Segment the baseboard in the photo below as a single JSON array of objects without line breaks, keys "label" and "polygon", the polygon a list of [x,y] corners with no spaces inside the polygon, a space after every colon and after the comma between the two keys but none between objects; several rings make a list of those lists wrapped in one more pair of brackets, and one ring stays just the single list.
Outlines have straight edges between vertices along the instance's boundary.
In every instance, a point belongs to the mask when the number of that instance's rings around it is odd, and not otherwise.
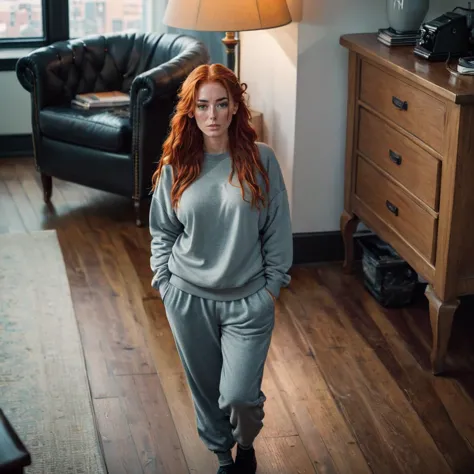
[{"label": "baseboard", "polygon": [[[293,233],[293,264],[302,264],[343,261],[344,259],[344,247],[341,231],[329,231],[327,232],[301,233]],[[354,255],[355,259],[361,259],[361,250],[359,245],[354,245]]]},{"label": "baseboard", "polygon": [[29,157],[33,155],[33,149],[32,134],[10,134],[8,135],[0,135],[0,158],[16,157],[23,156],[29,156]]}]

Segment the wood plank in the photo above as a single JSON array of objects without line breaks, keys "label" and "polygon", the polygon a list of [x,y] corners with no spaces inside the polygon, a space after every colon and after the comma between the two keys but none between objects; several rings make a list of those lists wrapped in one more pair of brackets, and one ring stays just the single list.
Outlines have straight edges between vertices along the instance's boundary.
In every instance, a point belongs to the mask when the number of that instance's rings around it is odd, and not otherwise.
[{"label": "wood plank", "polygon": [[279,304],[279,309],[271,346],[268,365],[275,378],[284,398],[286,406],[292,415],[303,443],[318,472],[331,473],[358,473],[367,474],[371,472],[351,430],[339,409],[321,372],[314,354],[310,346],[301,336],[292,321],[287,307],[293,296],[287,291],[282,291]]},{"label": "wood plank", "polygon": [[159,378],[155,373],[148,375],[120,376],[115,379],[121,388],[121,398],[122,407],[127,419],[129,427],[139,455],[144,474],[188,474],[188,470],[177,432]]},{"label": "wood plank", "polygon": [[[57,227],[69,226],[71,222],[84,233],[92,229],[91,228],[85,214],[87,208],[88,200],[81,188],[83,187],[54,178],[52,180],[53,189],[51,201],[53,207],[54,207],[57,218]],[[36,174],[35,179],[40,183],[40,175]]]},{"label": "wood plank", "polygon": [[26,228],[20,215],[20,213],[3,179],[3,168],[2,166],[0,177],[0,216],[1,214],[0,224],[2,233],[12,233],[25,232]]},{"label": "wood plank", "polygon": [[35,230],[41,228],[38,217],[34,210],[30,201],[20,183],[14,165],[2,167],[2,174],[4,182],[10,194],[13,201],[16,205],[20,216],[26,229],[29,231]]},{"label": "wood plank", "polygon": [[[331,290],[333,296],[351,316],[351,323],[356,331],[373,350],[404,394],[441,452],[445,457],[454,472],[468,472],[474,464],[474,452],[469,448],[453,423],[451,415],[447,410],[436,387],[440,388],[447,385],[448,381],[438,385],[428,371],[429,365],[429,347],[426,347],[426,355],[425,372],[420,373],[420,368],[417,362],[406,349],[403,343],[404,339],[395,329],[400,326],[399,320],[401,311],[391,310],[383,310],[352,276],[342,279],[338,277],[336,269],[330,267],[318,270],[321,279]],[[458,403],[463,403],[464,398],[452,381],[449,393],[457,398]],[[468,411],[464,414],[474,423],[474,410]],[[406,334],[408,327],[403,323]]]},{"label": "wood plank", "polygon": [[31,206],[32,210],[35,214],[37,218],[38,226],[42,229],[52,229],[54,227],[51,221],[51,216],[53,215],[51,207],[44,203],[42,190],[32,173],[31,167],[24,163],[19,162],[15,166],[15,172],[20,185]]},{"label": "wood plank", "polygon": [[132,262],[136,273],[141,283],[141,291],[143,298],[159,298],[160,296],[158,291],[151,287],[152,276],[153,276],[150,266],[151,242],[151,238],[148,228],[142,229],[136,228],[132,230],[125,230],[121,231],[121,237],[124,247]]},{"label": "wood plank", "polygon": [[87,271],[81,256],[82,252],[82,247],[84,240],[81,231],[74,225],[72,224],[56,230],[60,244],[63,257],[65,261],[69,284],[73,294],[76,290],[80,291],[89,290],[90,286],[86,274]]},{"label": "wood plank", "polygon": [[[322,316],[318,322],[306,317],[295,317],[294,321],[301,333],[307,340],[320,363],[320,367],[334,397],[341,407],[347,420],[351,425],[369,464],[376,472],[435,472],[444,473],[452,472],[415,411],[372,349],[366,346],[360,336],[352,327],[356,310],[353,305],[349,308],[342,305],[340,300],[333,297],[323,285],[324,277],[315,278],[320,269],[316,269],[310,274],[314,277],[306,279],[303,290],[310,291],[318,300],[318,306],[323,308],[331,317]],[[344,347],[332,348],[326,346],[326,339],[332,340],[331,334],[339,334],[344,328],[347,333],[346,340],[351,342]],[[301,298],[300,306],[303,313],[308,311],[305,299]],[[296,301],[293,307],[297,308]]]},{"label": "wood plank", "polygon": [[80,333],[86,362],[87,371],[92,397],[96,399],[105,398],[118,397],[119,391],[115,377],[108,363],[110,356],[107,348],[108,342],[104,334],[107,334],[107,329],[101,316],[100,306],[95,299],[93,293],[88,289],[82,290],[75,288],[72,292],[72,299]]},{"label": "wood plank", "polygon": [[99,430],[106,460],[108,473],[119,474],[143,474],[143,472],[131,433],[124,414],[123,414],[119,398],[94,399],[94,407],[98,422]]},{"label": "wood plank", "polygon": [[269,367],[267,362],[264,372],[262,386],[262,390],[267,398],[264,406],[264,410],[266,414],[264,421],[264,426],[260,435],[268,438],[277,437],[286,437],[297,436],[298,432],[292,420],[291,416],[284,403],[282,395],[283,391],[277,386],[274,373]]},{"label": "wood plank", "polygon": [[108,236],[106,230],[86,233],[86,237],[96,253],[97,266],[94,271],[92,290],[101,306],[101,318],[108,321],[107,332],[103,334],[104,340],[108,341],[108,353],[109,357],[108,364],[115,375],[139,374],[156,373],[153,360],[147,344],[143,329],[136,319],[136,310],[132,305],[127,295],[129,283],[128,278],[122,271],[117,262],[117,249]]},{"label": "wood plank", "polygon": [[[466,473],[470,466],[474,465],[473,457],[474,449],[474,410],[472,406],[472,399],[470,395],[464,391],[461,385],[458,381],[448,378],[437,377],[433,381],[433,386],[441,402],[444,406],[451,422],[458,432],[461,438],[468,447],[471,453],[470,460],[466,458]],[[450,450],[446,451],[446,456],[455,457],[451,453],[450,446],[445,446],[444,439],[438,442],[438,446]],[[455,453],[459,450],[456,448]]]},{"label": "wood plank", "polygon": [[255,445],[257,455],[258,469],[258,474],[313,474],[315,471],[299,437],[294,435],[293,437],[268,438],[262,437],[257,438]]},{"label": "wood plank", "polygon": [[41,212],[46,225],[57,230],[59,235],[61,230],[70,228],[71,227],[83,230],[81,226],[80,213],[74,206],[67,202],[61,191],[61,185],[62,181],[53,179],[52,182],[52,195],[50,203],[44,204],[42,186],[40,175],[36,170],[27,168],[24,164],[22,172],[28,177],[26,179],[34,181],[41,194],[41,198],[35,202],[36,206],[42,209]]}]

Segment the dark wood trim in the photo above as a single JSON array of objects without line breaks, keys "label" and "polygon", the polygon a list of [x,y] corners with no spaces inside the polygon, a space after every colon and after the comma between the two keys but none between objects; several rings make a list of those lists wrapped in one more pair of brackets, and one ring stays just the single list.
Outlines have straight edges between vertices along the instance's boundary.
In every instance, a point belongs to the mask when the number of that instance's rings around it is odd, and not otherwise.
[{"label": "dark wood trim", "polygon": [[[293,264],[302,264],[326,262],[344,261],[344,246],[342,236],[340,231],[329,231],[327,232],[301,233],[293,233],[293,241],[294,253]],[[359,260],[361,257],[361,248],[356,244],[354,247],[355,259]]]},{"label": "dark wood trim", "polygon": [[69,0],[43,0],[43,7],[45,10],[43,15],[45,32],[46,34],[46,43],[51,44],[55,42],[69,39]]},{"label": "dark wood trim", "polygon": [[0,59],[0,72],[11,71],[15,71],[16,67],[16,64],[19,58],[8,58],[4,59]]},{"label": "dark wood trim", "polygon": [[26,156],[30,157],[33,155],[33,151],[32,134],[17,134],[9,135],[0,135],[0,158],[6,158],[13,157]]}]

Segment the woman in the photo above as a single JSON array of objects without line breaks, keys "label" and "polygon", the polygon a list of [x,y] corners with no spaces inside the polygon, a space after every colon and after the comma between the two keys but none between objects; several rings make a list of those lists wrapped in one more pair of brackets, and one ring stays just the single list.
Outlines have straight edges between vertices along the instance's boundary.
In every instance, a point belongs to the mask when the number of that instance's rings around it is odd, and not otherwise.
[{"label": "woman", "polygon": [[[256,134],[249,122],[251,116],[244,100],[246,86],[240,84],[233,72],[219,64],[199,66],[189,75],[182,86],[170,133],[163,146],[163,156],[153,177],[154,192],[150,212],[152,285],[159,290],[193,398],[199,435],[208,448],[217,455],[219,463],[218,474],[254,474],[257,465],[253,442],[263,425],[265,395],[261,391],[262,376],[274,325],[274,305],[282,286],[287,286],[291,280],[288,271],[292,262],[292,236],[287,193],[279,165],[271,148],[256,142]],[[231,450],[236,442],[238,447],[234,465]]]}]

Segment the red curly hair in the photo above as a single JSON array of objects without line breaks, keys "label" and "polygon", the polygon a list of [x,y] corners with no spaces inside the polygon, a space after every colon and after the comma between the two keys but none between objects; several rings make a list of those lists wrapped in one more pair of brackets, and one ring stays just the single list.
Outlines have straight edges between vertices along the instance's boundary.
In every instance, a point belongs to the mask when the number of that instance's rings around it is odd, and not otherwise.
[{"label": "red curly hair", "polygon": [[152,178],[152,189],[155,189],[164,165],[168,164],[172,166],[174,179],[171,194],[172,205],[176,209],[184,191],[199,177],[204,157],[204,141],[203,134],[198,127],[194,118],[190,118],[189,114],[194,115],[199,87],[206,82],[220,83],[227,91],[228,95],[238,107],[237,111],[233,118],[228,130],[229,138],[229,152],[232,159],[232,169],[229,179],[230,184],[236,172],[242,192],[242,198],[246,201],[244,188],[245,182],[252,193],[251,205],[256,207],[265,206],[266,201],[265,196],[257,182],[257,172],[264,178],[267,194],[269,189],[269,181],[268,174],[262,164],[256,142],[257,135],[250,122],[251,115],[243,97],[247,88],[246,84],[240,84],[236,76],[231,70],[220,64],[202,65],[193,70],[183,83],[178,95],[178,101],[175,113],[171,121],[171,130],[163,145],[162,154],[159,164]]}]

